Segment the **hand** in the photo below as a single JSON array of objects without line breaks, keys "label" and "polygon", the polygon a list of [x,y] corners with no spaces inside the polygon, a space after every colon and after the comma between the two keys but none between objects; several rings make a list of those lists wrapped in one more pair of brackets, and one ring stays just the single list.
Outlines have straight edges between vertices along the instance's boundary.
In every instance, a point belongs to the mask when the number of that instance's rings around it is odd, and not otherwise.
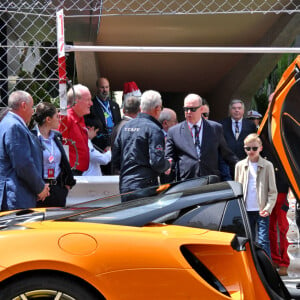
[{"label": "hand", "polygon": [[168,160],[170,165],[169,170],[168,168],[165,172],[165,175],[170,175],[171,171],[172,163],[172,158],[169,158]]},{"label": "hand", "polygon": [[261,217],[268,217],[270,215],[268,211],[264,210],[262,211],[259,212],[259,213]]},{"label": "hand", "polygon": [[108,146],[104,149],[104,153],[105,152],[111,151],[111,147],[109,146]]},{"label": "hand", "polygon": [[69,185],[65,185],[65,188],[68,190],[70,190],[71,187]]},{"label": "hand", "polygon": [[44,199],[50,195],[50,191],[49,193],[50,190],[48,182],[47,184],[45,184],[44,188],[41,193],[38,194],[38,200],[42,201],[46,200]]},{"label": "hand", "polygon": [[171,171],[171,168],[170,168],[163,173],[166,175],[170,175]]}]

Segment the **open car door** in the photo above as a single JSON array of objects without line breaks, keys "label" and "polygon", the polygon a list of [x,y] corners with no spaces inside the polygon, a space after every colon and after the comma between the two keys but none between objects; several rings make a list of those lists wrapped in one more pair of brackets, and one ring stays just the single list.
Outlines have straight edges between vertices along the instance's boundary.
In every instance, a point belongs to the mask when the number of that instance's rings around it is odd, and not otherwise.
[{"label": "open car door", "polygon": [[273,159],[276,161],[281,168],[280,172],[284,172],[286,175],[290,186],[296,199],[299,204],[300,198],[300,126],[300,68],[300,54],[287,69],[284,73],[277,86],[272,100],[264,117],[258,132],[262,139],[264,144],[272,154]]}]

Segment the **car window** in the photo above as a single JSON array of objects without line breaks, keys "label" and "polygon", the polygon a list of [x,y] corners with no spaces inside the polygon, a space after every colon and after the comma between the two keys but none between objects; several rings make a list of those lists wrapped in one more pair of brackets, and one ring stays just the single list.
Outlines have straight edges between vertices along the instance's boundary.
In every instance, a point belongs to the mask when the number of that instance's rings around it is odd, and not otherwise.
[{"label": "car window", "polygon": [[220,225],[225,207],[226,203],[225,201],[220,202],[208,205],[197,206],[192,210],[177,219],[173,224],[191,227],[207,229],[214,230],[219,230]]},{"label": "car window", "polygon": [[239,236],[244,237],[246,237],[245,226],[241,213],[240,205],[238,201],[228,201],[223,218],[220,229],[220,231],[224,232],[228,232],[235,233]]}]

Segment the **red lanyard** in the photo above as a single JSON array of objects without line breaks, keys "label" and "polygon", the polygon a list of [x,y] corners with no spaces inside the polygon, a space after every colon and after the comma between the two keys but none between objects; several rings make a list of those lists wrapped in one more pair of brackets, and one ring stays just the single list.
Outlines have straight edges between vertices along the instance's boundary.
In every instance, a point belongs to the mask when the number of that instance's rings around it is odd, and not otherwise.
[{"label": "red lanyard", "polygon": [[[195,137],[195,138],[199,138],[200,133],[202,125],[202,121],[200,124],[198,133]],[[192,129],[190,127],[189,123],[187,122],[189,129],[194,140],[194,137]],[[198,126],[196,124],[192,125],[195,126],[195,125]]]}]

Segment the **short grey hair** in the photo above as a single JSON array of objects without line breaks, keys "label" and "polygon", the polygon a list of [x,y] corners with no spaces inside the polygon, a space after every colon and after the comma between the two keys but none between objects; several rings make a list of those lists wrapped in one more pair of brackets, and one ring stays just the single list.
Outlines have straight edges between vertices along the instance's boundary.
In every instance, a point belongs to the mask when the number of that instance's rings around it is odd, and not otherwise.
[{"label": "short grey hair", "polygon": [[32,97],[28,92],[20,90],[18,90],[11,93],[8,99],[8,107],[13,110],[17,110],[19,109],[22,102],[24,102],[28,103],[31,101]]},{"label": "short grey hair", "polygon": [[141,111],[144,112],[149,112],[151,111],[158,106],[161,106],[162,104],[162,99],[160,93],[156,91],[152,90],[148,90],[143,93],[141,97]]},{"label": "short grey hair", "polygon": [[158,120],[161,124],[166,120],[167,121],[171,121],[172,117],[172,110],[168,108],[164,108],[161,112]]},{"label": "short grey hair", "polygon": [[237,103],[241,103],[243,107],[244,110],[245,106],[245,105],[243,101],[239,99],[235,99],[231,100],[231,101],[229,105],[229,110],[231,110],[232,106]]},{"label": "short grey hair", "polygon": [[[77,84],[72,87],[74,88],[70,88],[67,93],[67,104],[70,105],[74,104],[74,101],[76,100],[80,100],[82,96],[82,92],[85,91],[89,91],[88,87],[85,86],[81,84]],[[75,99],[74,98],[75,95]]]},{"label": "short grey hair", "polygon": [[139,98],[134,96],[130,96],[124,99],[123,105],[124,113],[135,114],[137,114],[138,113],[140,109],[140,105],[141,103]]}]

